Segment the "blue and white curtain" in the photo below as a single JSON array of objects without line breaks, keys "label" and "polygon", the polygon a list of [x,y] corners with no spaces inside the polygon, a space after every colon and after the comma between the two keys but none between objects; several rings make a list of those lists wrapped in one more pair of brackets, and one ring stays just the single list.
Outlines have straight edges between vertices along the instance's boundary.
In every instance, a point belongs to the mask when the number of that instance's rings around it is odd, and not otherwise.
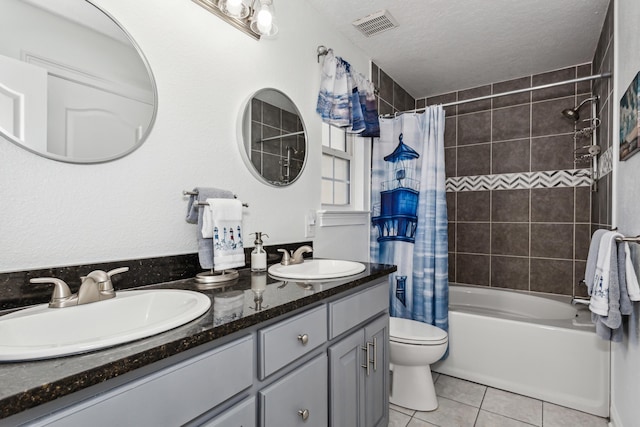
[{"label": "blue and white curtain", "polygon": [[448,248],[444,153],[444,131],[445,115],[442,106],[432,106],[427,108],[424,114],[405,114],[392,118],[380,119],[380,140],[374,144],[372,164],[372,209],[371,258],[372,262],[398,265],[398,271],[390,277],[390,315],[421,321],[448,331]]}]

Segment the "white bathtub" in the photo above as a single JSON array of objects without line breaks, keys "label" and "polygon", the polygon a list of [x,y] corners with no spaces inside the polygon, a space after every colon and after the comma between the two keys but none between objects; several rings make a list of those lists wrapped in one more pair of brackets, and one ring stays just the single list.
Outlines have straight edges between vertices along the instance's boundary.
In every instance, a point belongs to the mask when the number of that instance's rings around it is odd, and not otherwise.
[{"label": "white bathtub", "polygon": [[610,344],[596,336],[589,312],[585,306],[576,307],[553,298],[512,291],[479,287],[451,286],[449,300],[449,354],[448,358],[431,366],[433,371],[476,382],[604,417],[609,416]]}]

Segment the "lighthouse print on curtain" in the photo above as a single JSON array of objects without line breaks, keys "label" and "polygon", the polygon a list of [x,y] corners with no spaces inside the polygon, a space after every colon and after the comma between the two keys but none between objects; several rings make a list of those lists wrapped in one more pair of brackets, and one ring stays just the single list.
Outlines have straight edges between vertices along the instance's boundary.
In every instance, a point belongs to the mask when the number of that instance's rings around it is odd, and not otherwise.
[{"label": "lighthouse print on curtain", "polygon": [[434,325],[448,331],[448,249],[444,157],[444,112],[441,105],[427,108],[424,114],[403,114],[394,118],[380,119],[380,140],[374,143],[372,165],[372,198],[371,261],[398,265],[398,271],[390,277],[390,314],[395,317],[409,318]]}]

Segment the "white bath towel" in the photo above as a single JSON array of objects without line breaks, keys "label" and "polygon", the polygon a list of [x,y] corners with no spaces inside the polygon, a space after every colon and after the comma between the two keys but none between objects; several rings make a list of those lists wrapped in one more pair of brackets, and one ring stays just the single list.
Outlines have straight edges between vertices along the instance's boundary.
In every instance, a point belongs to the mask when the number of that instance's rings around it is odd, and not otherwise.
[{"label": "white bath towel", "polygon": [[617,262],[613,264],[611,261],[613,245],[616,245],[615,239],[622,236],[620,233],[609,231],[602,235],[600,242],[596,264],[593,287],[590,300],[589,308],[591,312],[601,316],[607,316],[609,309],[609,287],[612,274],[618,277],[618,271],[612,271],[612,266],[617,266]]},{"label": "white bath towel", "polygon": [[637,276],[635,272],[631,258],[630,248],[628,243],[624,241],[625,259],[625,271],[627,290],[629,297],[631,301],[640,301],[640,287]]},{"label": "white bath towel", "polygon": [[203,217],[203,224],[202,233],[204,237],[208,236],[213,237],[213,267],[215,271],[221,271],[237,267],[241,267],[245,265],[244,250],[242,240],[243,229],[242,226],[242,204],[239,200],[233,199],[207,199],[207,205]]}]

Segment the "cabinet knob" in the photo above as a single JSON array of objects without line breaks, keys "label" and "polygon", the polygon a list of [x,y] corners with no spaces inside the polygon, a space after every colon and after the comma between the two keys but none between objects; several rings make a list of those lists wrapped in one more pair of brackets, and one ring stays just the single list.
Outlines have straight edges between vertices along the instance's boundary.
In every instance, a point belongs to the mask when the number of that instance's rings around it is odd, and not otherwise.
[{"label": "cabinet knob", "polygon": [[302,419],[302,420],[306,421],[309,417],[310,413],[308,409],[302,409],[298,411],[298,413]]},{"label": "cabinet knob", "polygon": [[309,338],[308,334],[301,334],[296,338],[303,344],[301,345],[305,345],[308,343],[309,339]]}]

